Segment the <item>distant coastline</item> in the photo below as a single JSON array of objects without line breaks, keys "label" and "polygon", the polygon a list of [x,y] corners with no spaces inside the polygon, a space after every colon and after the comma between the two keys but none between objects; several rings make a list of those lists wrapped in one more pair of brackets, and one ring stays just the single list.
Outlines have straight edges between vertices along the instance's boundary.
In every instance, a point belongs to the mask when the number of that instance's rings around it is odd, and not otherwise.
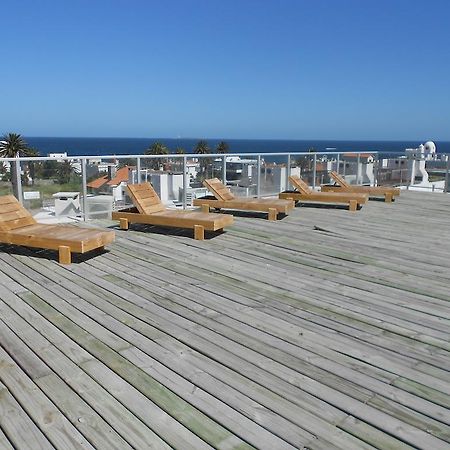
[{"label": "distant coastline", "polygon": [[[92,155],[108,155],[141,154],[155,141],[163,142],[173,153],[178,146],[184,148],[187,153],[192,153],[194,147],[199,139],[189,138],[84,138],[38,137],[25,137],[28,144],[32,147],[37,149],[44,157],[47,153],[66,152],[71,156]],[[206,139],[212,151],[220,140],[226,140],[230,148],[230,153],[305,152],[312,148],[322,152],[334,152],[357,151],[366,152],[375,151],[393,153],[402,152],[407,148],[415,148],[423,142],[417,141],[384,141],[362,140],[353,141],[335,140],[269,140],[237,139]],[[450,141],[436,141],[437,153],[450,153]],[[334,147],[335,150],[326,150]]]}]

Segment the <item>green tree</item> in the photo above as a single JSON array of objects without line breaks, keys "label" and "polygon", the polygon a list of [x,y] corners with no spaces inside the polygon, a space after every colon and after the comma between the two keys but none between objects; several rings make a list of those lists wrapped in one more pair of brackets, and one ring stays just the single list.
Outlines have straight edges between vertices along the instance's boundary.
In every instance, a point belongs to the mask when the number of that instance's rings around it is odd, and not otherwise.
[{"label": "green tree", "polygon": [[199,154],[206,154],[210,153],[210,149],[208,144],[207,141],[203,140],[199,140],[194,149],[194,153]]},{"label": "green tree", "polygon": [[72,174],[73,174],[73,166],[71,161],[67,160],[61,162],[59,162],[56,171],[57,178],[59,184],[66,184],[70,182]]},{"label": "green tree", "polygon": [[[27,144],[20,134],[12,133],[6,133],[0,141],[0,157],[7,158],[11,158],[27,156],[31,156],[29,148]],[[13,191],[14,195],[19,199],[19,184],[21,181],[17,174],[17,161],[11,161],[10,164],[11,179]]]},{"label": "green tree", "polygon": [[[155,142],[143,153],[146,155],[169,155],[169,150],[165,145],[160,142]],[[142,164],[146,167],[149,167],[157,171],[163,163],[164,159],[162,158],[153,158],[151,159],[144,159]]]},{"label": "green tree", "polygon": [[57,177],[58,163],[56,160],[47,160],[43,162],[41,172],[42,172],[41,177],[44,179],[50,179],[55,178]]},{"label": "green tree", "polygon": [[[36,175],[39,171],[41,164],[40,162],[30,161],[28,161],[26,165],[26,170],[25,172],[27,176],[25,177],[27,183],[29,179],[31,179],[31,184],[34,185]],[[28,152],[29,152],[28,156],[37,157],[39,156],[39,152],[38,150],[33,148],[29,148]]]},{"label": "green tree", "polygon": [[118,169],[122,168],[126,166],[136,166],[136,159],[130,158],[126,158],[122,159],[119,159],[118,162],[117,167]]},{"label": "green tree", "polygon": [[11,176],[6,164],[2,162],[0,164],[0,180],[7,182],[11,181]]},{"label": "green tree", "polygon": [[216,153],[223,154],[225,154],[229,152],[229,146],[227,142],[223,141],[222,141],[218,143],[216,147]]},{"label": "green tree", "polygon": [[175,151],[176,154],[184,154],[186,153],[185,149],[181,147],[177,147]]},{"label": "green tree", "polygon": [[[208,168],[212,163],[211,158],[201,157],[200,159],[199,157],[200,169],[200,179],[203,179],[208,178]],[[194,153],[201,155],[207,154],[210,153],[210,149],[208,143],[204,140],[199,140],[194,149]]]}]

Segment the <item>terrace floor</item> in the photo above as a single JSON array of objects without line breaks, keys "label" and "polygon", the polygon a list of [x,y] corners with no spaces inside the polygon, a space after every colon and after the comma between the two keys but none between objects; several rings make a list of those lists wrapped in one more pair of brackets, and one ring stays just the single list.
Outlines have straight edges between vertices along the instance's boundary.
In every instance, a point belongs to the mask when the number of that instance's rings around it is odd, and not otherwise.
[{"label": "terrace floor", "polygon": [[224,233],[203,241],[192,240],[190,231],[165,234],[162,230],[143,228],[117,232],[117,240],[105,254],[77,260],[70,266],[58,266],[54,253],[2,246],[0,255],[0,449],[34,449],[58,448],[139,449],[159,448],[198,449],[208,448],[323,449],[407,448],[450,449],[450,195],[406,192],[392,205],[374,201],[355,214],[342,209],[299,207],[282,221],[270,222],[262,218],[237,217],[234,226]]}]

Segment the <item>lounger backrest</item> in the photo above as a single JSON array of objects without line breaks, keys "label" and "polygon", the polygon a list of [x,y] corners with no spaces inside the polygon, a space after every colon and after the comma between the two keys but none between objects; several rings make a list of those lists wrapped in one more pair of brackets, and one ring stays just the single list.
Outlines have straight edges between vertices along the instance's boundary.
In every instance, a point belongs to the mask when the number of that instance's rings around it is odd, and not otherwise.
[{"label": "lounger backrest", "polygon": [[331,170],[330,175],[337,184],[343,187],[350,187],[350,184],[340,175],[336,172]]},{"label": "lounger backrest", "polygon": [[227,187],[217,178],[209,179],[203,181],[204,186],[208,188],[218,200],[226,201],[233,200],[235,197]]},{"label": "lounger backrest", "polygon": [[29,212],[23,207],[13,195],[8,195],[4,196],[0,196],[0,231],[5,232],[26,226],[35,224],[36,222]]},{"label": "lounger backrest", "polygon": [[312,191],[311,187],[302,179],[298,176],[296,175],[292,175],[294,176],[289,176],[289,180],[294,187],[303,194],[307,195],[311,193]]},{"label": "lounger backrest", "polygon": [[165,208],[161,201],[159,197],[149,182],[139,184],[130,184],[127,186],[128,192],[133,202],[133,203],[141,214],[150,214],[161,211],[165,210]]}]

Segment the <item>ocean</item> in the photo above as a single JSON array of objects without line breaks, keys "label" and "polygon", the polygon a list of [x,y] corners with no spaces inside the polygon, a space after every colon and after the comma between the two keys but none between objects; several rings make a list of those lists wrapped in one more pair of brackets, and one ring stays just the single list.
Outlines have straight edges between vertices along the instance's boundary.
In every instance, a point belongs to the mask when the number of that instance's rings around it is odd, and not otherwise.
[{"label": "ocean", "polygon": [[[161,142],[168,147],[170,151],[174,153],[176,148],[181,147],[188,153],[192,153],[195,146],[199,139],[189,138],[80,138],[54,137],[25,137],[26,142],[32,147],[38,150],[41,156],[45,156],[49,153],[67,152],[69,156],[79,156],[86,155],[90,156],[134,154],[141,154],[156,141]],[[394,153],[404,152],[405,148],[416,148],[422,143],[418,141],[369,141],[317,140],[268,140],[236,139],[224,139],[229,145],[229,153],[269,153],[292,152],[306,152],[313,147],[316,151],[343,152],[350,151]],[[450,153],[450,141],[435,141],[438,153]],[[215,146],[223,139],[206,139],[213,154]]]}]

